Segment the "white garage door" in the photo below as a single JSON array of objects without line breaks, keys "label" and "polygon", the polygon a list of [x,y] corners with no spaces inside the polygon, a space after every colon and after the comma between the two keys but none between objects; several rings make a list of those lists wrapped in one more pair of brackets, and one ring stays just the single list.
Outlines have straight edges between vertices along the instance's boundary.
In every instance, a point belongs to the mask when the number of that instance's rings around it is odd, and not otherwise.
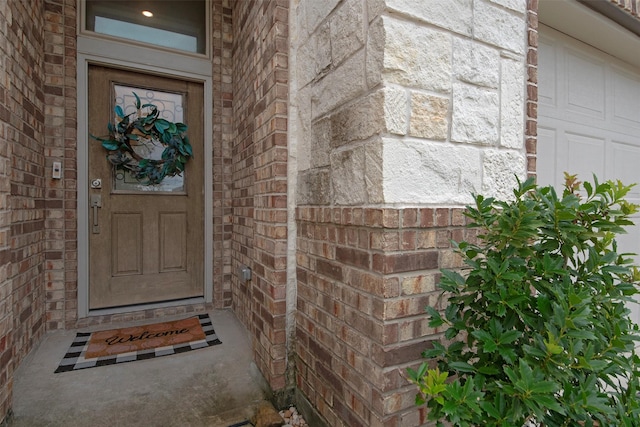
[{"label": "white garage door", "polygon": [[[625,184],[638,183],[627,198],[634,203],[640,203],[640,70],[574,39],[541,25],[540,30],[538,57],[538,89],[539,93],[537,161],[538,183],[542,185],[552,184],[558,189],[562,189],[564,173],[577,174],[581,181],[592,180],[592,173],[601,181],[618,178]],[[635,226],[619,239],[624,250],[640,254],[640,216],[634,218]],[[636,323],[640,318],[640,312],[634,307]]]}]

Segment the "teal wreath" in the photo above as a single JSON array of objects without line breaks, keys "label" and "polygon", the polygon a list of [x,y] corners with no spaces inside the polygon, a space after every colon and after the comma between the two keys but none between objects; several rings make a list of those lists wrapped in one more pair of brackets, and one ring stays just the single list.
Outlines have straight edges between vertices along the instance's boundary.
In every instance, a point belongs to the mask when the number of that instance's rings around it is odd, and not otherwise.
[{"label": "teal wreath", "polygon": [[[182,173],[188,160],[193,156],[192,148],[186,135],[187,126],[182,123],[174,123],[158,117],[159,113],[158,109],[153,103],[142,104],[137,94],[134,91],[136,112],[126,115],[120,106],[115,106],[115,112],[120,121],[116,125],[108,122],[109,137],[98,137],[91,135],[91,137],[101,142],[103,147],[108,151],[107,159],[118,170],[129,171],[134,178],[149,185],[153,185],[161,183],[165,177],[171,177]],[[131,141],[136,141],[146,144],[161,145],[165,147],[159,160],[144,158],[134,151]],[[149,108],[149,113],[143,117],[140,110],[145,108]]]}]

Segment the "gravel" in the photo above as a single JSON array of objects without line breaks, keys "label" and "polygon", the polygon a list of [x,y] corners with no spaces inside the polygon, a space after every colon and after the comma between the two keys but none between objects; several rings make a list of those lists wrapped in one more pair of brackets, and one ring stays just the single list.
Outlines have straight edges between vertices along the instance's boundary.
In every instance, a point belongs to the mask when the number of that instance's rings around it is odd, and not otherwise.
[{"label": "gravel", "polygon": [[298,413],[297,409],[293,406],[288,409],[279,411],[280,416],[284,419],[285,423],[283,427],[308,427],[308,425],[302,416]]}]

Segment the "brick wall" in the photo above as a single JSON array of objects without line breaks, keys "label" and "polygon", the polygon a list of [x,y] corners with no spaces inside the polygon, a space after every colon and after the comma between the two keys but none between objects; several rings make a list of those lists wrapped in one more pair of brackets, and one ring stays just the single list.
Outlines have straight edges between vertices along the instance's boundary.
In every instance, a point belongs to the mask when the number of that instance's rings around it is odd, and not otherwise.
[{"label": "brick wall", "polygon": [[[232,154],[233,162],[233,228],[232,259],[233,307],[238,316],[248,328],[252,337],[256,363],[272,388],[276,390],[285,388],[286,354],[286,305],[285,298],[287,247],[287,167],[288,37],[288,14],[289,2],[285,0],[235,2],[233,11],[234,39],[233,57],[234,93],[233,105],[235,130]],[[248,266],[254,271],[251,281],[240,281],[237,272],[241,266]]]},{"label": "brick wall", "polygon": [[214,0],[213,5],[213,28],[212,37],[213,59],[213,214],[214,231],[213,240],[213,257],[214,304],[217,308],[230,307],[232,299],[231,286],[232,269],[231,262],[231,248],[233,224],[232,188],[233,184],[232,179],[233,169],[232,162],[233,116],[232,49],[233,45],[232,0]]},{"label": "brick wall", "polygon": [[[233,212],[232,269],[237,270],[241,265],[253,267],[254,253],[253,249],[254,229],[254,149],[255,115],[252,109],[258,100],[255,88],[257,84],[258,67],[256,63],[260,56],[252,50],[256,49],[256,31],[251,27],[258,27],[259,23],[258,8],[254,2],[241,2],[235,4],[233,10],[233,69],[235,77],[233,81],[233,126],[234,134],[232,144],[232,206]],[[233,271],[232,288],[232,302],[234,311],[248,328],[252,321],[251,283],[239,282],[236,271]]]},{"label": "brick wall", "polygon": [[0,63],[0,289],[0,420],[4,419],[10,409],[13,371],[38,341],[45,329],[45,306],[43,288],[43,268],[45,255],[44,234],[44,171],[45,167],[43,139],[44,129],[44,78],[45,70],[43,50],[44,38],[43,30],[44,20],[42,1],[25,2],[17,1],[0,2],[0,52],[2,59]]},{"label": "brick wall", "polygon": [[473,239],[475,231],[463,228],[466,222],[461,209],[439,208],[342,208],[302,207],[298,210],[298,315],[296,340],[297,366],[297,386],[332,426],[416,426],[424,423],[426,413],[413,405],[415,390],[404,378],[404,368],[415,362],[431,340],[438,338],[438,331],[428,327],[424,309],[426,305],[439,306],[437,284],[440,275],[439,268],[455,268],[460,266],[460,259],[452,253],[450,240]]},{"label": "brick wall", "polygon": [[[45,123],[45,166],[44,174],[46,190],[45,211],[46,246],[45,257],[45,281],[47,312],[47,328],[52,329],[75,327],[77,316],[77,165],[77,138],[76,29],[76,0],[45,0],[44,4],[45,28],[44,55],[46,72],[44,86],[46,108]],[[62,163],[62,179],[51,179],[52,166],[54,161]]]},{"label": "brick wall", "polygon": [[[0,55],[3,59],[0,69],[0,424],[8,413],[11,406],[13,375],[12,353],[13,349],[13,321],[11,251],[11,176],[11,163],[13,143],[10,139],[11,133],[11,107],[9,100],[11,91],[8,59],[11,57],[11,47],[3,44],[0,48]],[[11,11],[7,2],[1,2],[0,7],[0,37],[7,37],[11,23],[10,18]]]}]

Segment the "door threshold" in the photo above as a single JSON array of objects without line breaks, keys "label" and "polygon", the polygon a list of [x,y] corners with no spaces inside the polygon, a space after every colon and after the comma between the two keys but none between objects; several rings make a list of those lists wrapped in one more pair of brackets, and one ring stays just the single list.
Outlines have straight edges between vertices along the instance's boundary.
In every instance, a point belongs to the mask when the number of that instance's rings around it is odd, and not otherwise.
[{"label": "door threshold", "polygon": [[191,298],[168,301],[164,302],[125,306],[110,308],[89,310],[87,317],[110,315],[128,313],[166,308],[170,307],[200,304],[206,303],[204,297],[197,297],[195,298]]}]

